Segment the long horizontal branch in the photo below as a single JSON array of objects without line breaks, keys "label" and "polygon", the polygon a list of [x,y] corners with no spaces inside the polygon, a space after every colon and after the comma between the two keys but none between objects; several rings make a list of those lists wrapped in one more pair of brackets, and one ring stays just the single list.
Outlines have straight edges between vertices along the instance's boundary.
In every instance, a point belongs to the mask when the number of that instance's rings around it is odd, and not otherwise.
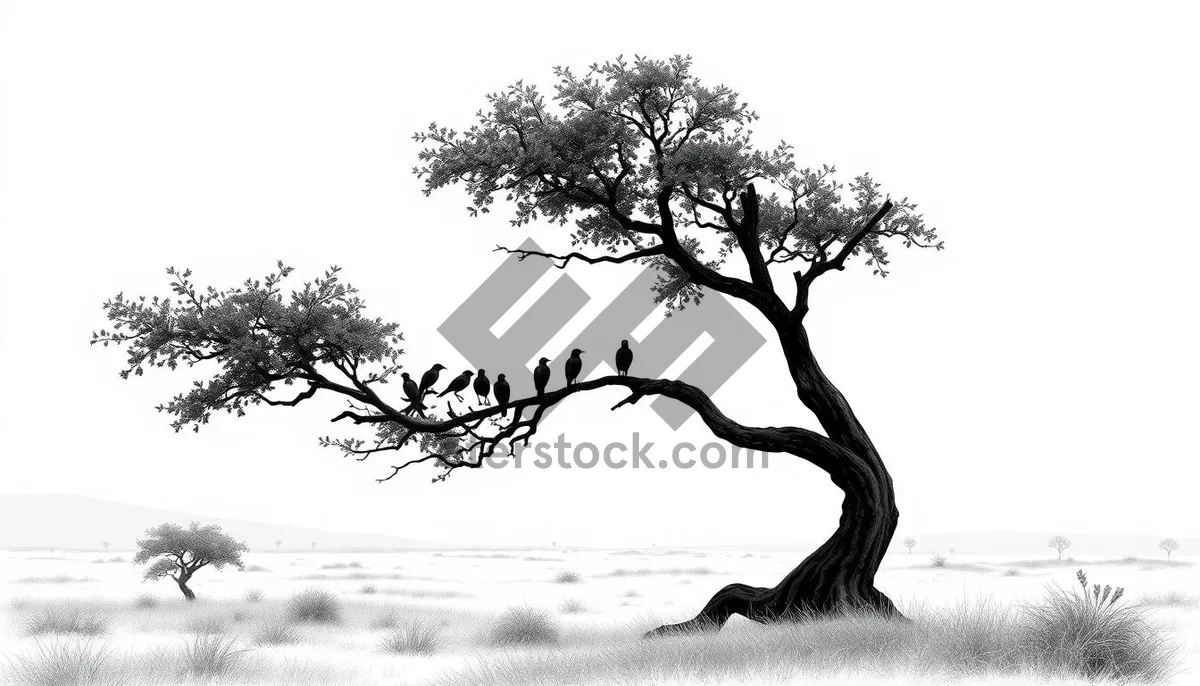
[{"label": "long horizontal branch", "polygon": [[[410,434],[442,434],[468,427],[472,427],[507,410],[513,410],[516,418],[510,428],[519,425],[536,430],[536,421],[520,420],[524,412],[532,408],[538,418],[548,408],[573,395],[610,387],[624,387],[631,393],[611,408],[615,410],[623,406],[637,403],[641,398],[652,395],[668,397],[683,403],[696,412],[716,437],[743,448],[766,452],[789,453],[806,460],[835,477],[845,474],[847,470],[858,471],[860,458],[821,434],[798,427],[752,427],[736,422],[723,413],[701,389],[681,381],[620,376],[607,376],[582,382],[544,394],[511,401],[506,408],[496,405],[437,420],[424,419],[389,410],[368,414],[348,410],[333,418],[332,423],[348,419],[358,424],[394,423],[404,428]],[[529,431],[518,438],[527,439],[533,432]]]},{"label": "long horizontal branch", "polygon": [[530,256],[534,256],[561,261],[556,267],[562,270],[573,259],[591,264],[610,263],[617,264],[629,262],[639,259],[664,254],[664,248],[661,244],[624,254],[613,255],[591,256],[577,252],[561,255],[532,250],[510,248],[502,246],[497,246],[494,251],[501,251],[516,255],[522,260]]}]

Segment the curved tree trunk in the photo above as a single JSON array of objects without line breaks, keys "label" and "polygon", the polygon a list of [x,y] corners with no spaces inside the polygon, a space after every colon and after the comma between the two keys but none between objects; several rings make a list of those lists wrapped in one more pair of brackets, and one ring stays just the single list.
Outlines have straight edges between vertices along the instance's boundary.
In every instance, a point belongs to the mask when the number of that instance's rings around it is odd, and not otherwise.
[{"label": "curved tree trunk", "polygon": [[800,401],[815,414],[829,438],[844,450],[820,465],[845,494],[839,524],[832,536],[774,587],[762,588],[733,583],[717,592],[695,618],[681,623],[662,626],[646,634],[651,636],[721,627],[735,613],[760,623],[836,613],[848,610],[869,610],[892,616],[901,616],[892,601],[874,586],[875,576],[896,529],[899,515],[891,478],[870,440],[840,392],[823,374],[812,355],[804,329],[797,323],[790,331],[780,331],[784,350]]},{"label": "curved tree trunk", "polygon": [[190,578],[190,576],[180,576],[177,580],[177,584],[187,601],[196,601],[196,594],[187,586],[187,582]]}]

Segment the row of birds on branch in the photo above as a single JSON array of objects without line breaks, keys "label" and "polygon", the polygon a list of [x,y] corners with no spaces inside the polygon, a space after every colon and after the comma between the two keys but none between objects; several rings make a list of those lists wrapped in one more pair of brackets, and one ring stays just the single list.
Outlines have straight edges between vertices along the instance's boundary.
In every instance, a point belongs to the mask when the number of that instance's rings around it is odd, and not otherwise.
[{"label": "row of birds on branch", "polygon": [[[507,407],[511,397],[511,387],[504,374],[498,374],[494,383],[487,377],[485,370],[479,369],[478,374],[468,369],[450,381],[437,397],[453,394],[462,403],[461,392],[471,387],[481,404],[490,405],[489,395],[493,395],[503,411],[500,416],[507,417]],[[423,374],[419,383],[413,380],[407,372],[401,374],[405,399],[409,404],[404,412],[418,414],[423,417],[426,407],[423,402],[425,397],[436,392],[434,388],[445,366],[436,363]],[[543,397],[551,378],[551,371],[548,358],[542,357],[533,371],[534,385],[538,399]],[[575,384],[582,370],[582,355],[585,351],[574,348],[564,367],[567,387]],[[619,376],[627,376],[633,360],[633,353],[627,340],[623,340],[615,356],[616,367]]]}]

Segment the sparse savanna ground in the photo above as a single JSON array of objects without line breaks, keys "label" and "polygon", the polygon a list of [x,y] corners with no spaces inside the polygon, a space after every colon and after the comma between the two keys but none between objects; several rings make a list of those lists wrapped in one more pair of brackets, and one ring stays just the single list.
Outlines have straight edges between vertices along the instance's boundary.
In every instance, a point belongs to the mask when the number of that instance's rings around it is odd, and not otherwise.
[{"label": "sparse savanna ground", "polygon": [[[128,552],[0,552],[0,682],[13,685],[128,684],[473,684],[926,683],[948,679],[966,683],[1083,683],[1100,679],[1194,683],[1200,646],[1200,569],[1188,560],[1099,559],[1068,561],[953,554],[938,568],[927,554],[892,553],[880,573],[879,584],[915,622],[858,617],[763,626],[736,619],[719,633],[646,640],[640,634],[661,623],[690,617],[719,586],[735,581],[773,585],[804,553],[670,550],[582,551],[540,549],[383,552],[254,552],[246,556],[246,572],[204,569],[191,582],[201,600],[187,604],[171,582],[142,583]],[[1079,606],[1048,602],[1050,585],[1074,592],[1079,567],[1095,582],[1127,589],[1119,603],[1130,615],[1079,617]]]}]

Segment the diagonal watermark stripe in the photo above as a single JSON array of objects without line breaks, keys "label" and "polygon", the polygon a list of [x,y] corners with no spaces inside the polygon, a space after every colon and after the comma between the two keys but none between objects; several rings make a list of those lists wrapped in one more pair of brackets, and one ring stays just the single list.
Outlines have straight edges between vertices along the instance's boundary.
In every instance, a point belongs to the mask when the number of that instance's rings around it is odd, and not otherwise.
[{"label": "diagonal watermark stripe", "polygon": [[[696,386],[711,396],[765,344],[765,339],[721,294],[709,292],[698,304],[693,304],[660,321],[640,342],[630,335],[658,308],[651,289],[657,278],[654,268],[647,267],[550,362],[553,373],[550,388],[562,387],[562,370],[572,347],[587,351],[579,379],[584,379],[603,362],[616,369],[612,358],[622,339],[629,339],[635,355],[631,375],[658,379],[706,333],[711,342],[679,375],[679,379]],[[554,266],[545,259],[525,259],[511,254],[437,329],[474,368],[486,369],[493,381],[498,373],[505,373],[515,399],[533,394],[532,359],[592,298],[565,272],[499,337],[490,329]],[[650,406],[672,429],[678,429],[694,412],[679,402],[659,396]],[[528,239],[519,248],[539,252],[540,246]]]}]

